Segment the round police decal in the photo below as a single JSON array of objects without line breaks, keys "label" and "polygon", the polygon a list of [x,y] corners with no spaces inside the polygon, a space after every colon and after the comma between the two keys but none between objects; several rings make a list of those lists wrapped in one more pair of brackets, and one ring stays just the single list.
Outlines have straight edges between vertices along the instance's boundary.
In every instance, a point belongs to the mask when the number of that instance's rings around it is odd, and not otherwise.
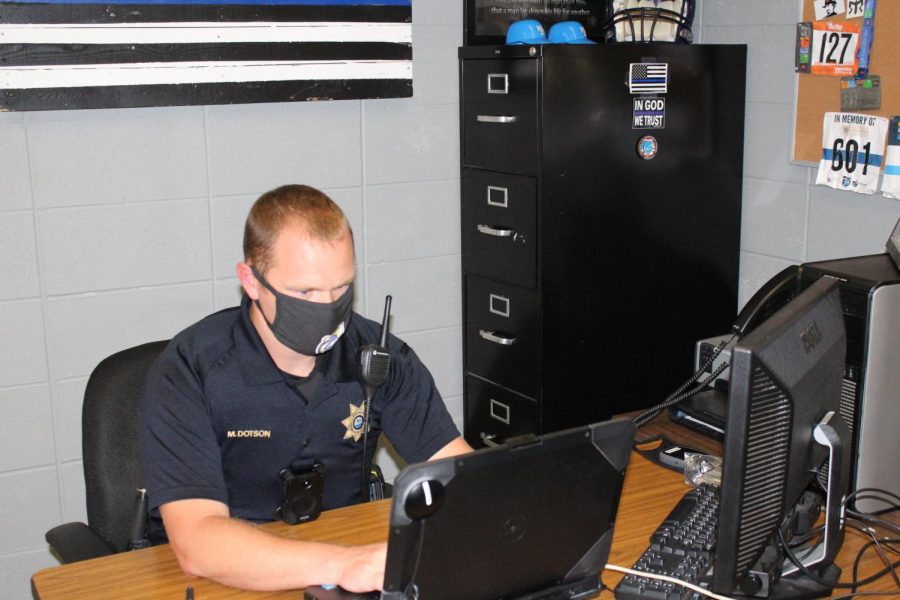
[{"label": "round police decal", "polygon": [[645,160],[651,160],[657,155],[658,149],[658,144],[656,138],[648,135],[640,138],[637,143],[637,152],[640,157]]}]

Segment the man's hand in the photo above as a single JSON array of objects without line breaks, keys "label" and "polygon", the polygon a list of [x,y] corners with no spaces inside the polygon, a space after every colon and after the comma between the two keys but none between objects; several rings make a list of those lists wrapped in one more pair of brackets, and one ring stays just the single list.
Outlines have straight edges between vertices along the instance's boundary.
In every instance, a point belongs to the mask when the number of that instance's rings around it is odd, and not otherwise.
[{"label": "man's hand", "polygon": [[378,590],[383,586],[386,557],[386,543],[351,547],[289,539],[271,534],[256,526],[230,517],[227,505],[204,499],[189,499],[163,504],[160,509],[173,552],[186,575],[211,579],[223,584],[244,589],[266,591],[304,588],[312,585],[335,584],[355,592]]},{"label": "man's hand", "polygon": [[346,590],[353,592],[363,592],[377,590],[381,590],[383,586],[386,561],[387,543],[379,543],[370,545],[351,547],[347,548],[347,556],[343,564],[339,579],[336,583]]}]

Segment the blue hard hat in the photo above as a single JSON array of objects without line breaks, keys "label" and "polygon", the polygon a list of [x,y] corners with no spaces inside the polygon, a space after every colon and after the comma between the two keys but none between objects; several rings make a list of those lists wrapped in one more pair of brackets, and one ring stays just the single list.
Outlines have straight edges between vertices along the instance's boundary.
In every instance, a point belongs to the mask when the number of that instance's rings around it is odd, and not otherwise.
[{"label": "blue hard hat", "polygon": [[538,20],[531,19],[526,19],[511,23],[507,31],[506,40],[506,45],[526,45],[545,44],[549,43],[543,27]]},{"label": "blue hard hat", "polygon": [[551,43],[564,44],[594,44],[597,43],[587,38],[586,32],[584,26],[580,23],[576,21],[565,21],[554,24],[550,29],[548,37]]}]

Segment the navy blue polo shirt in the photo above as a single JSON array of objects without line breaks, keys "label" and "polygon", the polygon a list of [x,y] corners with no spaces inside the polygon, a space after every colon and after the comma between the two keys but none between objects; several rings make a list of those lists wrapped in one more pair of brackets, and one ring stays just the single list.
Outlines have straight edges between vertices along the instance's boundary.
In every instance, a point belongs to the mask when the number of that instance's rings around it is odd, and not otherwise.
[{"label": "navy blue polo shirt", "polygon": [[[208,317],[175,336],[149,371],[141,406],[141,448],[144,478],[152,514],[158,515],[158,506],[176,500],[198,498],[217,500],[229,505],[231,516],[254,521],[273,520],[283,494],[278,472],[291,464],[306,465],[317,461],[325,464],[324,510],[361,502],[360,481],[363,440],[359,417],[363,401],[362,390],[354,375],[356,351],[360,345],[379,342],[381,325],[354,313],[343,336],[331,351],[317,357],[314,371],[300,387],[276,367],[249,317],[249,300],[245,297],[240,307],[223,310]],[[383,432],[407,462],[423,462],[459,435],[431,376],[410,347],[392,335],[387,342],[391,355],[389,377],[372,399],[367,457],[372,460],[379,435]]]}]

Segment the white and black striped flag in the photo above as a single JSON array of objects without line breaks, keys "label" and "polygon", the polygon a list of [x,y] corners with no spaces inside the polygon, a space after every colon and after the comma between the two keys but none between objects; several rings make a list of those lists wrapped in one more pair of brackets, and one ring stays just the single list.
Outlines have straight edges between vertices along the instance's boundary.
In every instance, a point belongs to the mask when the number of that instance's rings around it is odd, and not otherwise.
[{"label": "white and black striped flag", "polygon": [[0,110],[37,110],[214,104],[365,98],[410,97],[412,93],[411,0],[211,0],[200,3],[193,0],[114,0],[100,4],[82,0],[20,0],[0,3]]},{"label": "white and black striped flag", "polygon": [[631,63],[629,74],[629,89],[631,94],[665,94],[667,91],[667,77],[668,65],[665,63]]}]

